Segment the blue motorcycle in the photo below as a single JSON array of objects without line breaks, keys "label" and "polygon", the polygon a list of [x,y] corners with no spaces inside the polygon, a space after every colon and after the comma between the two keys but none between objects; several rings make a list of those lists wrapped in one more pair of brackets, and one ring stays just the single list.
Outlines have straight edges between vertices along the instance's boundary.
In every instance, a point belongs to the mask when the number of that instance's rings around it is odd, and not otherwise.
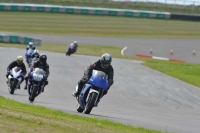
[{"label": "blue motorcycle", "polygon": [[32,59],[33,53],[34,55],[34,50],[32,49],[28,49],[25,54],[26,60],[27,63],[29,67],[31,67]]},{"label": "blue motorcycle", "polygon": [[37,68],[36,68],[32,71],[34,72],[31,72],[29,79],[29,81],[27,87],[28,92],[29,96],[30,103],[31,102],[33,102],[36,96],[37,97],[41,92],[43,88],[44,90],[44,83],[46,79],[45,77],[45,73],[43,69]]},{"label": "blue motorcycle", "polygon": [[[82,90],[79,96],[80,97],[77,97],[78,102],[77,111],[81,113],[89,114],[91,111],[93,107],[97,106],[99,100],[102,96],[103,95],[103,91],[108,89],[108,75],[101,71],[93,70],[92,76],[90,78],[88,82],[84,85]],[[75,88],[78,89],[78,86]]]}]

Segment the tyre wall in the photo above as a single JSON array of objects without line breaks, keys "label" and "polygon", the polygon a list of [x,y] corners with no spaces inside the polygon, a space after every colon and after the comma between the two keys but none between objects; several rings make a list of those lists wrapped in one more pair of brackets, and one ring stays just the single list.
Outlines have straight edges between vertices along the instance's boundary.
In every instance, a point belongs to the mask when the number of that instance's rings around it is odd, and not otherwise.
[{"label": "tyre wall", "polygon": [[21,36],[11,35],[4,34],[0,34],[0,43],[8,43],[23,44],[28,45],[29,42],[33,42],[35,44],[33,45],[40,46],[41,46],[42,40],[37,38],[33,38]]},{"label": "tyre wall", "polygon": [[32,4],[16,4],[4,3],[0,3],[0,11],[15,11],[34,12],[46,12],[57,13],[76,14],[93,15],[97,15],[116,16],[132,17],[151,18],[170,19],[170,13],[166,12],[157,12],[151,11],[133,10],[118,9],[102,8],[96,8],[84,7],[66,6],[58,6],[50,5]]},{"label": "tyre wall", "polygon": [[198,15],[181,14],[165,12],[146,11],[140,10],[131,10],[121,9],[101,8],[82,7],[68,6],[58,6],[52,5],[32,4],[22,4],[0,3],[0,11],[14,11],[33,12],[44,12],[57,13],[76,14],[89,15],[108,16],[117,16],[132,17],[151,18],[166,19],[181,20],[185,20],[200,21],[200,16]]},{"label": "tyre wall", "polygon": [[200,21],[200,16],[198,15],[182,14],[178,14],[172,13],[171,15],[171,19],[182,20],[187,20],[196,21]]}]

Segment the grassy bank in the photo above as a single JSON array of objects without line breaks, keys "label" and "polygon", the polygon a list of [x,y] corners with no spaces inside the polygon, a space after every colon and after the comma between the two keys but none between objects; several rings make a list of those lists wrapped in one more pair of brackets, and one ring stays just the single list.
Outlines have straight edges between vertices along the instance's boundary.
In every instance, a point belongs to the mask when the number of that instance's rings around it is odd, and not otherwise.
[{"label": "grassy bank", "polygon": [[154,130],[150,130],[140,127],[127,126],[122,124],[118,123],[111,122],[107,120],[99,120],[95,118],[89,117],[88,118],[81,116],[69,114],[65,113],[61,111],[56,111],[48,109],[44,107],[42,107],[31,105],[21,103],[6,99],[1,96],[0,97],[0,123],[1,133],[26,133],[24,132],[31,133],[36,133],[34,132],[41,133],[76,133],[94,133],[92,132],[99,133],[142,133],[164,133],[159,131]]},{"label": "grassy bank", "polygon": [[[154,4],[153,2],[139,2],[141,1],[135,2],[112,2],[108,0],[100,0],[96,1],[90,0],[15,0],[14,3],[26,3],[45,4],[61,5],[72,6],[78,6],[97,7],[110,8],[127,9],[140,10],[159,11],[177,13],[197,14],[200,14],[199,6],[195,6],[191,5],[194,3],[190,2],[190,5],[184,6],[182,5],[166,4],[159,3],[155,0]],[[0,2],[11,3],[13,3],[13,0],[0,0]],[[186,1],[187,4],[189,4],[188,2]],[[182,4],[184,4],[183,1]],[[168,0],[167,2],[169,2]]]},{"label": "grassy bank", "polygon": [[[142,60],[144,61],[144,65],[164,73],[179,79],[196,86],[199,87],[200,87],[200,64],[188,63],[181,63],[173,62],[158,60],[148,59],[140,58],[132,56],[122,56],[121,53],[121,49],[123,49],[119,47],[109,46],[80,45],[78,50],[76,54],[89,55],[99,56],[106,52],[110,53],[113,57],[117,58],[121,58],[135,60]],[[50,51],[55,52],[65,53],[66,51],[67,45],[57,44],[42,44],[42,46],[38,47],[36,47],[40,50]],[[12,47],[21,48],[25,49],[26,46],[24,45],[10,44],[0,44],[0,47]],[[89,51],[87,50],[90,49]]]},{"label": "grassy bank", "polygon": [[112,37],[110,36],[123,37],[143,37],[172,38],[200,38],[200,23],[196,22],[184,21],[162,20],[156,19],[150,19],[134,18],[122,17],[100,16],[77,15],[46,13],[40,13],[4,12],[0,12],[0,19],[1,17],[0,25],[0,31],[29,33],[48,34],[73,35],[94,36],[107,36]]}]

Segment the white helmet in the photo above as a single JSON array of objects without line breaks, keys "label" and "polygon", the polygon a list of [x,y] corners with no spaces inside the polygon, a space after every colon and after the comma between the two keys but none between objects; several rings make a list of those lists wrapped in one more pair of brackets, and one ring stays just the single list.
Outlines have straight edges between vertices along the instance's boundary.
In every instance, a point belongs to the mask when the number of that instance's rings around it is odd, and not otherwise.
[{"label": "white helmet", "polygon": [[77,44],[77,41],[72,42],[75,44]]},{"label": "white helmet", "polygon": [[34,45],[33,42],[29,42],[29,46],[31,49]]},{"label": "white helmet", "polygon": [[35,49],[34,52],[35,53],[39,54],[39,50]]}]

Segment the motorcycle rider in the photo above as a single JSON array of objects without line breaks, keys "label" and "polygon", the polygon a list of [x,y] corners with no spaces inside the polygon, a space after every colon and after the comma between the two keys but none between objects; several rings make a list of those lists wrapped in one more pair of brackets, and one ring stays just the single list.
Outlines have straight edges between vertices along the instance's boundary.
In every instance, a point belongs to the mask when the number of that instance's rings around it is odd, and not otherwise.
[{"label": "motorcycle rider", "polygon": [[109,87],[108,85],[108,90],[104,91],[103,95],[102,96],[102,97],[107,94],[108,91],[111,85],[113,84],[114,70],[111,64],[112,60],[112,58],[110,54],[106,53],[104,53],[99,60],[91,64],[84,73],[84,75],[80,81],[78,83],[78,88],[77,92],[72,93],[73,96],[75,97],[79,96],[82,89],[85,83],[87,83],[90,78],[92,74],[93,69],[94,70],[98,70],[104,72],[108,75],[108,81]]},{"label": "motorcycle rider", "polygon": [[34,52],[33,56],[32,54],[33,61],[34,61],[38,60],[40,55],[39,50],[35,49]]},{"label": "motorcycle rider", "polygon": [[33,43],[34,42],[29,42],[29,45],[27,46],[25,55],[27,64],[30,65],[31,61],[30,63],[29,58],[33,58],[31,56],[27,54],[28,50],[31,49],[34,51],[36,49]]},{"label": "motorcycle rider", "polygon": [[47,57],[46,54],[40,54],[39,59],[40,60],[36,60],[33,64],[31,69],[30,72],[26,78],[25,76],[26,84],[24,88],[26,91],[27,87],[28,80],[30,80],[29,77],[30,77],[30,73],[32,72],[34,68],[38,68],[42,69],[46,72],[44,76],[45,78],[45,80],[43,84],[43,89],[41,90],[43,93],[44,89],[44,88],[48,83],[47,79],[50,73],[49,70],[49,66],[46,61],[47,61]]},{"label": "motorcycle rider", "polygon": [[34,42],[29,42],[28,47],[27,45],[26,51],[28,51],[30,49],[35,50],[36,49],[33,43]]},{"label": "motorcycle rider", "polygon": [[78,48],[78,44],[77,41],[74,41],[74,42],[70,44],[67,52],[66,51],[66,55],[67,55],[71,56],[69,55],[76,52]]},{"label": "motorcycle rider", "polygon": [[[24,77],[26,74],[27,73],[25,65],[23,62],[23,57],[22,56],[18,56],[16,61],[11,62],[7,68],[7,72],[6,77],[8,79],[9,73],[10,75],[10,70],[12,70],[12,68],[16,67],[20,67],[22,70],[22,77],[21,84],[24,80]],[[17,88],[20,89],[20,86]],[[7,80],[7,84],[8,84],[8,80]]]}]

